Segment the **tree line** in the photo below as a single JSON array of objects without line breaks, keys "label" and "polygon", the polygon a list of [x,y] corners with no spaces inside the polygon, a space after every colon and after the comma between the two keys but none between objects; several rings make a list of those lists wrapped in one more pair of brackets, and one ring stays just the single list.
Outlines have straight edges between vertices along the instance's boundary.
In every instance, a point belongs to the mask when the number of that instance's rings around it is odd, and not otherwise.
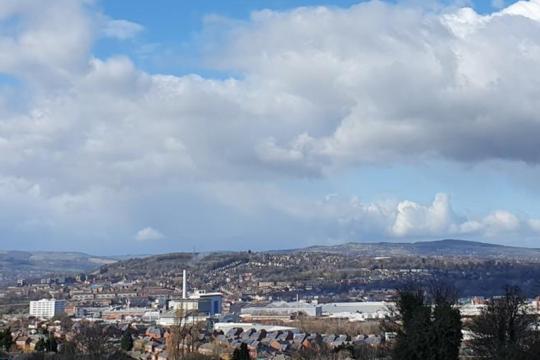
[{"label": "tree line", "polygon": [[[508,286],[504,288],[503,296],[492,297],[479,315],[468,321],[462,321],[461,314],[456,306],[457,300],[456,291],[450,286],[437,284],[428,288],[409,287],[400,291],[397,303],[398,320],[386,328],[396,332],[395,344],[389,358],[393,360],[456,360],[460,359],[519,360],[540,360],[539,315],[528,308],[528,301],[519,288]],[[467,339],[462,338],[464,333],[468,335]]]},{"label": "tree line", "polygon": [[311,359],[328,360],[347,359],[364,360],[457,360],[461,359],[474,360],[540,360],[540,327],[538,314],[528,307],[528,301],[519,288],[508,286],[504,287],[503,295],[491,298],[478,316],[468,319],[463,319],[457,306],[458,294],[454,287],[441,283],[434,283],[427,286],[408,285],[400,289],[392,316],[382,322],[381,327],[390,340],[376,348],[363,345],[346,345],[334,349],[323,346],[303,350],[293,356],[294,359],[303,360]]}]

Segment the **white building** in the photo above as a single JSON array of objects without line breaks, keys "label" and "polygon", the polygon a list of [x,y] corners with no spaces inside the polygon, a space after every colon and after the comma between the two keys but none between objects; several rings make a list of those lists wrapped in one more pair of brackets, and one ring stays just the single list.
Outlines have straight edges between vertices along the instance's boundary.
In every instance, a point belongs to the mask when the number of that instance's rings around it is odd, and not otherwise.
[{"label": "white building", "polygon": [[172,300],[168,301],[168,310],[182,310],[186,312],[190,312],[193,311],[211,316],[222,313],[223,298],[223,294],[216,292],[208,293],[201,291],[196,291],[187,298]]},{"label": "white building", "polygon": [[381,319],[392,315],[392,311],[395,307],[395,303],[383,302],[339,302],[333,303],[321,304],[323,315],[336,318],[347,318],[351,321],[363,321]]},{"label": "white building", "polygon": [[172,310],[173,311],[168,311],[160,314],[159,319],[156,320],[156,325],[163,326],[183,325],[188,324],[193,324],[201,322],[205,322],[209,317],[205,314],[200,314],[179,316],[176,311]]},{"label": "white building", "polygon": [[42,299],[38,301],[30,301],[30,315],[40,318],[49,319],[55,316],[63,314],[65,309],[66,302],[65,300],[47,299]]},{"label": "white building", "polygon": [[304,302],[291,302],[277,301],[263,306],[245,307],[241,309],[241,317],[245,319],[254,318],[289,317],[294,314],[303,313],[309,316],[313,316],[314,317],[322,315],[322,306]]},{"label": "white building", "polygon": [[190,311],[198,310],[198,299],[176,299],[174,300],[169,300],[168,303],[168,309],[171,310],[181,310],[184,312],[192,312]]}]

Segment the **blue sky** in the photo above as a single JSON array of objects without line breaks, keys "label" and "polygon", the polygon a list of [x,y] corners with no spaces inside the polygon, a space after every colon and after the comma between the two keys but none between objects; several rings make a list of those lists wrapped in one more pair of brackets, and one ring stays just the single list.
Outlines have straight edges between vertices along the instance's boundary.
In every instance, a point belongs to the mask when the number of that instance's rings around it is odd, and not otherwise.
[{"label": "blue sky", "polygon": [[540,1],[419,2],[415,1],[198,1],[83,1],[57,0],[47,7],[38,1],[0,3],[0,83],[0,187],[2,247],[16,249],[77,250],[100,254],[111,254],[224,249],[270,249],[355,241],[418,241],[452,237],[521,246],[538,246],[540,238],[539,175],[537,80],[540,75]]}]

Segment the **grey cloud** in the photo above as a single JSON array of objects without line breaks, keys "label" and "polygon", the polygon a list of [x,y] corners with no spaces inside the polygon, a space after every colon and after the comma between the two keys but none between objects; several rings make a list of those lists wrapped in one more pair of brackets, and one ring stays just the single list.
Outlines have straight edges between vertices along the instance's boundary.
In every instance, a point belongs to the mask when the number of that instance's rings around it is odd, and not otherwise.
[{"label": "grey cloud", "polygon": [[[120,183],[127,177],[144,178],[152,174],[181,177],[224,178],[268,176],[318,176],[331,174],[335,169],[367,163],[385,163],[422,158],[443,157],[466,162],[502,159],[536,164],[540,159],[540,151],[536,145],[540,128],[537,120],[539,88],[534,74],[540,74],[540,42],[535,35],[540,29],[540,24],[529,17],[510,15],[508,9],[491,16],[481,16],[468,9],[442,13],[370,1],[347,9],[307,8],[281,13],[267,11],[254,14],[250,22],[229,29],[234,38],[215,50],[222,66],[244,72],[244,79],[212,80],[193,75],[181,77],[147,74],[137,69],[128,58],[94,59],[78,60],[83,73],[71,73],[69,89],[36,96],[30,112],[14,115],[20,120],[4,121],[0,126],[7,128],[2,146],[16,154],[8,159],[23,168],[39,158],[68,173],[78,158],[85,160],[85,179],[92,179],[104,170]],[[24,56],[12,51],[11,62],[24,65]],[[56,56],[50,56],[45,63],[62,64]],[[89,25],[81,34],[97,31]]]},{"label": "grey cloud", "polygon": [[[290,93],[302,98],[326,115],[319,123],[315,118],[305,123],[305,128],[294,136],[271,134],[261,144],[280,144],[282,149],[266,146],[267,152],[260,157],[261,161],[275,164],[279,153],[283,163],[297,162],[311,170],[314,158],[319,158],[323,168],[329,164],[360,164],[364,162],[388,162],[421,156],[437,156],[468,162],[502,159],[536,164],[540,159],[536,139],[540,133],[537,118],[538,111],[539,37],[539,29],[540,3],[535,0],[528,2],[523,1],[494,15],[482,16],[467,8],[446,13],[430,12],[377,2],[364,3],[347,9],[305,8],[284,13],[266,12],[255,13],[250,22],[232,28],[230,41],[216,52],[224,51],[226,56],[219,57],[221,66],[242,71],[250,78],[275,91]],[[310,146],[299,154],[297,144],[307,136],[311,136]]]},{"label": "grey cloud", "polygon": [[[20,16],[21,28],[0,30],[0,71],[20,80],[29,95],[22,109],[0,108],[0,177],[10,179],[0,187],[19,190],[16,198],[6,196],[6,203],[20,205],[19,222],[36,219],[47,226],[72,229],[83,222],[77,213],[63,210],[71,206],[92,209],[97,222],[107,225],[107,216],[130,238],[145,224],[134,224],[113,211],[99,212],[108,207],[107,198],[116,198],[124,211],[139,192],[164,186],[182,188],[201,182],[223,187],[235,181],[251,185],[283,178],[333,176],[340,170],[368,163],[383,164],[445,158],[470,164],[495,159],[536,164],[540,161],[539,135],[540,17],[540,1],[521,2],[496,14],[481,16],[470,9],[434,11],[370,1],[347,9],[311,7],[284,12],[258,11],[246,22],[208,20],[210,26],[229,33],[208,54],[220,62],[211,65],[241,74],[238,78],[214,79],[193,75],[180,76],[149,74],[137,68],[129,58],[120,56],[100,60],[91,56],[92,44],[101,31],[95,10],[81,2],[59,0],[47,8],[39,1],[8,1],[0,3],[0,22]],[[329,235],[334,229],[391,237],[431,236],[437,233],[490,235],[494,228],[518,232],[538,228],[537,222],[503,212],[462,219],[454,214],[443,195],[427,206],[408,201],[395,204],[320,205],[319,209],[327,218]],[[318,222],[299,199],[284,200],[286,207],[276,207],[274,192],[260,199],[275,213],[303,222]],[[225,196],[213,191],[214,201],[222,201]],[[134,35],[133,26],[121,36]],[[211,42],[211,30],[203,38]]]}]

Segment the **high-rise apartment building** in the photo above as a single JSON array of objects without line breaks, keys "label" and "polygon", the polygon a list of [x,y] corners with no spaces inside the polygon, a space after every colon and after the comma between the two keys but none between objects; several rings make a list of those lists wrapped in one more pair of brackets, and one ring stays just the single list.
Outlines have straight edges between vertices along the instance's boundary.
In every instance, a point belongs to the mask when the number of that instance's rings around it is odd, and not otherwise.
[{"label": "high-rise apartment building", "polygon": [[44,318],[49,319],[55,316],[63,314],[65,309],[66,302],[65,300],[47,299],[43,299],[36,301],[30,301],[30,315],[40,318]]}]

